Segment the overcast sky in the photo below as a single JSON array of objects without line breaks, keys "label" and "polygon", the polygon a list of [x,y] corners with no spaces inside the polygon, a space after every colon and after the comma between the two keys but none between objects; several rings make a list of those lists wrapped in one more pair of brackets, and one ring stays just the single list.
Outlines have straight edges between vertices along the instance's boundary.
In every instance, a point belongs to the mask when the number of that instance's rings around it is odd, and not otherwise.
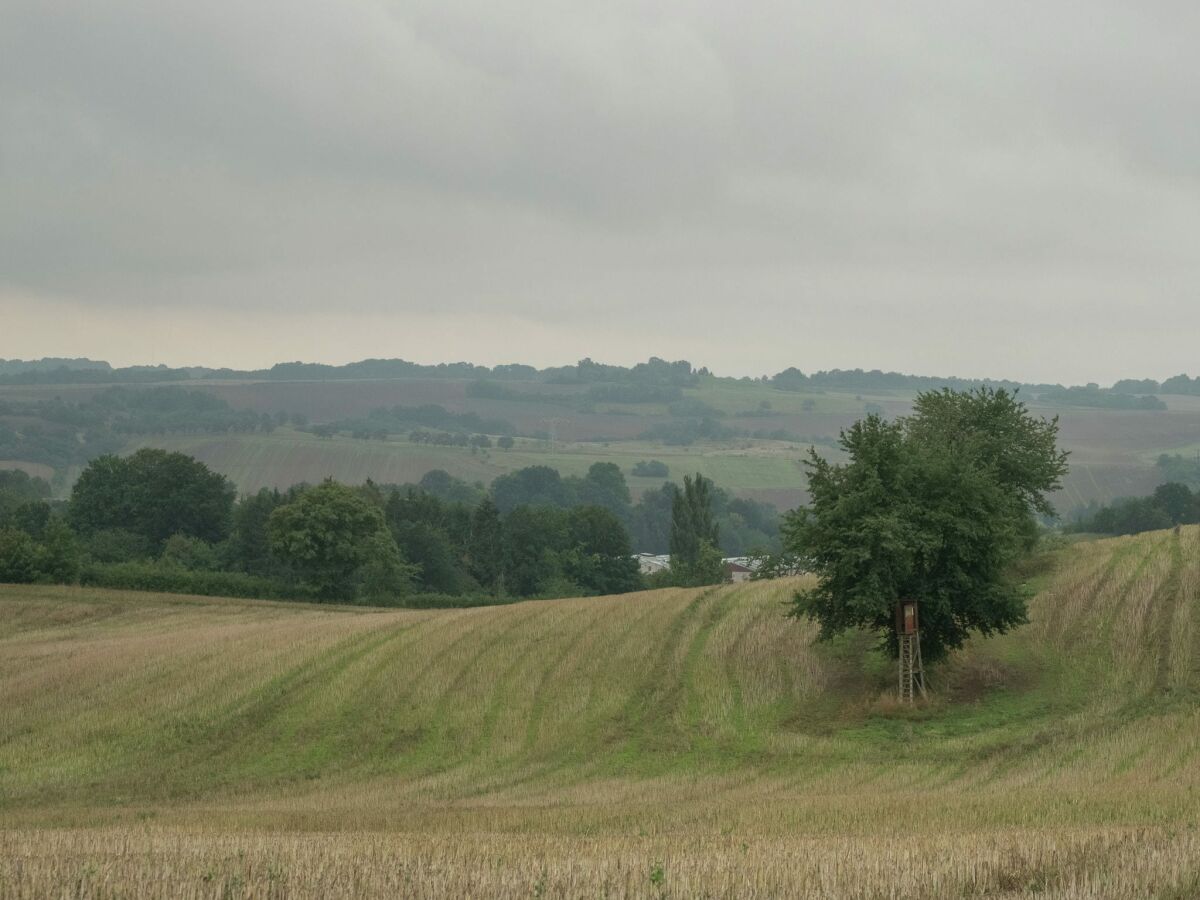
[{"label": "overcast sky", "polygon": [[772,2],[400,2],[288,0],[0,0],[0,358],[82,354],[115,362],[256,366],[289,359],[341,362],[369,356],[561,365],[584,356],[625,364],[654,354],[706,364],[722,375],[853,367],[1072,382],[1200,372],[1200,6],[1192,2]]}]

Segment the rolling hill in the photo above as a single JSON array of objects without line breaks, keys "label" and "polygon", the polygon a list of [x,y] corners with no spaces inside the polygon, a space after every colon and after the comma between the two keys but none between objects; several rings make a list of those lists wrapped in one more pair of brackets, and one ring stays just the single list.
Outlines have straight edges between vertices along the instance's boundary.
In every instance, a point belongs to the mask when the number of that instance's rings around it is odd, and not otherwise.
[{"label": "rolling hill", "polygon": [[[871,410],[895,417],[910,410],[911,390],[780,390],[758,381],[710,378],[682,390],[683,409],[665,403],[585,402],[586,386],[510,381],[499,396],[475,397],[469,378],[414,378],[314,381],[181,381],[172,386],[215,395],[236,410],[258,414],[299,413],[320,424],[364,417],[377,408],[437,404],[454,413],[504,420],[520,435],[553,435],[554,440],[522,438],[514,450],[474,453],[464,448],[412,444],[399,432],[386,441],[352,439],[348,431],[326,441],[285,427],[269,433],[191,431],[130,436],[122,452],[149,445],[190,453],[231,478],[242,492],[332,477],[354,484],[369,477],[378,482],[416,481],[429,470],[438,467],[467,480],[484,480],[530,464],[549,464],[566,474],[583,472],[595,461],[616,461],[626,471],[640,459],[657,458],[669,463],[673,480],[698,470],[734,494],[773,503],[783,511],[805,500],[803,471],[799,463],[810,445],[834,457],[837,433]],[[1110,409],[1048,404],[1028,397],[1037,414],[1060,416],[1062,447],[1071,451],[1071,470],[1053,501],[1063,515],[1090,503],[1149,494],[1164,477],[1154,464],[1159,453],[1195,454],[1200,433],[1200,396],[1164,395],[1165,410]],[[4,402],[82,402],[110,388],[103,384],[0,385],[0,408]],[[692,409],[709,410],[719,425],[741,435],[680,445],[653,436],[656,429],[696,420]],[[54,480],[57,494],[64,497],[81,468],[79,459],[55,471],[45,460],[0,454],[0,467],[18,467]],[[0,431],[33,425],[53,432],[55,423],[27,422],[0,410]],[[633,492],[659,486],[657,481],[630,479]]]},{"label": "rolling hill", "polygon": [[152,896],[893,896],[1194,896],[1200,883],[1200,529],[1072,545],[1031,575],[1031,623],[1006,636],[977,641],[932,673],[936,699],[928,708],[898,709],[888,698],[894,671],[863,634],[816,646],[811,626],[782,618],[796,580],[452,611],[388,611],[44,587],[0,588],[0,896]]}]

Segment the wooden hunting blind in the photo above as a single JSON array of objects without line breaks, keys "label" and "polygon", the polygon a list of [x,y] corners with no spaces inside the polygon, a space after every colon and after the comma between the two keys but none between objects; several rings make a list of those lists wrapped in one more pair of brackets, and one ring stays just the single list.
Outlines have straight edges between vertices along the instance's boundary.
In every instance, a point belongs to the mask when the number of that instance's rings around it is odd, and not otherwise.
[{"label": "wooden hunting blind", "polygon": [[918,690],[923,698],[927,696],[920,650],[919,619],[919,603],[915,599],[898,600],[895,605],[895,625],[897,637],[899,661],[899,693],[901,701],[911,703],[915,698],[915,694]]},{"label": "wooden hunting blind", "polygon": [[903,600],[896,603],[896,626],[897,634],[915,634],[919,631],[918,610],[918,603],[914,600]]}]

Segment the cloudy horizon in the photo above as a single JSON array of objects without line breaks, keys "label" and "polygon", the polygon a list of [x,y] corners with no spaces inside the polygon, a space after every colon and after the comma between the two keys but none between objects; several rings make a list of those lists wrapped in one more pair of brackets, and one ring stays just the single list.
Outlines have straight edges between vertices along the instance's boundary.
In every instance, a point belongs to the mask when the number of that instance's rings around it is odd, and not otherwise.
[{"label": "cloudy horizon", "polygon": [[574,6],[530,1],[457,4],[422,2],[203,4],[0,0],[0,358],[83,355],[113,363],[260,367],[291,359],[337,363],[369,357],[559,366],[586,357],[625,365],[654,355],[687,359],[729,376],[848,367],[1068,384],[1199,372],[1200,202],[1200,69],[1190,45],[1200,10],[1186,4],[918,2],[884,10],[873,4],[694,4]]}]

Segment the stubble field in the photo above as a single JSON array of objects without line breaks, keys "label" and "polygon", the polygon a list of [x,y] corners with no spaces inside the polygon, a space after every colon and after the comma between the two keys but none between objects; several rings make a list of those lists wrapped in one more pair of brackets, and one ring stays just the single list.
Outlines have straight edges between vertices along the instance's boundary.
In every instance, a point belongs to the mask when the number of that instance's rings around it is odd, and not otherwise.
[{"label": "stubble field", "polygon": [[46,588],[0,589],[0,897],[353,896],[650,897],[899,896],[1192,897],[1200,887],[1200,528],[1075,545],[1032,579],[1031,624],[1007,636],[976,642],[933,673],[934,703],[904,711],[887,699],[893,671],[862,635],[814,646],[811,626],[782,619],[783,602],[799,583],[776,582],[454,611],[382,611]]}]

